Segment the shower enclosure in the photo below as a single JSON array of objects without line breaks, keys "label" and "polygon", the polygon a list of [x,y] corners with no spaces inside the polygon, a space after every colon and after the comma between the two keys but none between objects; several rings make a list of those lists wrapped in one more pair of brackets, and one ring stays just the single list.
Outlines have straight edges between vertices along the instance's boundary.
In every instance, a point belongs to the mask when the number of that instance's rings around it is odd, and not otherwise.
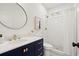
[{"label": "shower enclosure", "polygon": [[45,33],[46,33],[45,37],[45,41],[49,43],[53,46],[54,46],[55,49],[64,53],[68,55],[73,56],[74,55],[75,56],[79,55],[79,4],[71,3],[73,4],[65,4],[65,7],[64,5],[62,6],[56,7],[58,8],[51,9],[47,12],[50,13],[46,16],[45,23],[45,31],[46,29]]}]

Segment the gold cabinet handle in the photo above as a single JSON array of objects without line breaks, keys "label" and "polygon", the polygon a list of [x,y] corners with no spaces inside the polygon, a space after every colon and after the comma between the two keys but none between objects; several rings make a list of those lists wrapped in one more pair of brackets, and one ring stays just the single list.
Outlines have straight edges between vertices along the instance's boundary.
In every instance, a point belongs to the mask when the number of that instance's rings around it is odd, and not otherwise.
[{"label": "gold cabinet handle", "polygon": [[24,48],[23,50],[24,54],[26,51]]},{"label": "gold cabinet handle", "polygon": [[28,50],[28,48],[25,48],[26,53]]},{"label": "gold cabinet handle", "polygon": [[23,50],[24,53],[28,51],[28,48],[26,48],[24,49]]}]

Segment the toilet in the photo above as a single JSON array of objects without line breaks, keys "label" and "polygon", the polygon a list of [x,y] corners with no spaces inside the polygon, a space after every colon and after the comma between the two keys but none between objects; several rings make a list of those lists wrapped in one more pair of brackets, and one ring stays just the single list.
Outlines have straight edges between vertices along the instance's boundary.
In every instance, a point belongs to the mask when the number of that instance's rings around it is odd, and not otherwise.
[{"label": "toilet", "polygon": [[48,43],[44,43],[44,56],[69,56],[69,55],[59,50],[58,50],[52,45]]},{"label": "toilet", "polygon": [[50,56],[51,52],[50,54],[50,50],[54,47],[50,44],[48,43],[45,43],[44,46],[44,55],[46,56]]}]

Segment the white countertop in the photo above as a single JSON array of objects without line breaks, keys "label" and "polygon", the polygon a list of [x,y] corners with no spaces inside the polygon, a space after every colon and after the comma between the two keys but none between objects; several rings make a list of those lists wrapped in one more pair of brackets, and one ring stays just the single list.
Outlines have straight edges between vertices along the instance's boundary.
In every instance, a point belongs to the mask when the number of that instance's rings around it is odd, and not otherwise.
[{"label": "white countertop", "polygon": [[2,44],[0,44],[0,54],[1,54],[8,51],[12,50],[19,47],[33,42],[38,40],[42,38],[43,37],[39,37],[33,36],[31,37],[26,37],[19,40],[15,41],[6,42]]}]

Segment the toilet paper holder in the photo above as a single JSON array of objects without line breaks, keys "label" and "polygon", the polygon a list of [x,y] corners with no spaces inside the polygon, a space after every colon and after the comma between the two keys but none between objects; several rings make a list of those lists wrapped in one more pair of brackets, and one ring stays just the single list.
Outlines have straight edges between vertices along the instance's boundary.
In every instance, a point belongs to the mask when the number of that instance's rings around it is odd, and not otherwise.
[{"label": "toilet paper holder", "polygon": [[79,48],[79,43],[77,43],[73,42],[72,45],[74,48],[75,46]]}]

